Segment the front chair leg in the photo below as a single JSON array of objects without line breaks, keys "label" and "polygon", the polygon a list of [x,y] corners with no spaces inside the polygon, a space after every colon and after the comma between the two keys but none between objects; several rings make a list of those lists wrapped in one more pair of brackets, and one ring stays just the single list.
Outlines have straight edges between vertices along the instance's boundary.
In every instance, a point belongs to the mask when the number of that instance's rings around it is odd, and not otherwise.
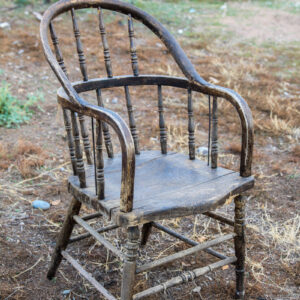
[{"label": "front chair leg", "polygon": [[245,296],[245,288],[244,284],[245,278],[244,279],[245,267],[245,203],[246,197],[240,195],[235,198],[235,221],[234,230],[236,234],[234,239],[235,247],[235,253],[237,258],[236,265],[236,289],[235,298],[243,300]]},{"label": "front chair leg", "polygon": [[136,263],[137,254],[139,246],[139,230],[138,226],[128,227],[127,236],[127,242],[125,247],[126,249],[125,259],[123,267],[123,272],[121,292],[121,300],[132,300],[133,294],[133,290],[135,281]]},{"label": "front chair leg", "polygon": [[76,199],[73,197],[72,201],[69,207],[67,215],[65,219],[57,240],[56,246],[51,261],[49,270],[47,274],[47,278],[50,280],[54,277],[57,270],[62,260],[62,258],[61,251],[66,249],[73,229],[76,222],[72,219],[74,215],[78,215],[81,207],[81,202]]}]

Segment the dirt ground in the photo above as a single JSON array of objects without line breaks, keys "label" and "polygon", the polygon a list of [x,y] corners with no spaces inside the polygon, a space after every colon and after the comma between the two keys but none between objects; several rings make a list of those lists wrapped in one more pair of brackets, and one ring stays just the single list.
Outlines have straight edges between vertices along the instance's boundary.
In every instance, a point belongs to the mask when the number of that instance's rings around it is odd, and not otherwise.
[{"label": "dirt ground", "polygon": [[[247,193],[247,252],[246,287],[247,299],[276,299],[295,300],[300,298],[299,288],[300,282],[299,240],[300,150],[300,68],[300,10],[274,0],[274,7],[258,2],[192,2],[138,1],[140,6],[156,16],[177,38],[201,76],[209,82],[234,89],[246,99],[252,111],[255,125],[255,148],[253,162],[253,173],[256,179],[255,188]],[[39,37],[39,23],[33,12],[42,13],[46,7],[39,5],[14,8],[10,1],[0,1],[0,23],[8,22],[10,27],[0,28],[0,81],[10,83],[12,94],[23,101],[29,93],[43,92],[45,100],[39,104],[31,121],[15,129],[0,128],[0,299],[101,299],[103,298],[64,261],[54,280],[47,281],[46,273],[55,241],[70,199],[67,190],[67,178],[71,171],[61,111],[56,104],[56,90],[60,86],[44,58]],[[191,284],[178,286],[149,299],[232,299],[234,292],[234,269],[230,267],[200,277]],[[70,252],[111,292],[119,296],[120,280],[120,262],[91,239],[86,239],[83,243],[70,245]],[[159,149],[159,134],[156,92],[154,87],[130,89],[142,149]],[[142,25],[135,24],[137,50],[141,74],[153,74],[182,75],[172,58],[158,39],[147,30],[145,34]],[[167,88],[163,90],[169,149],[187,153],[187,95],[176,89]],[[229,104],[221,99],[219,125],[220,165],[238,170],[240,129],[237,115]],[[103,56],[95,13],[89,11],[77,14],[87,61],[89,78],[105,77]],[[126,23],[126,18],[118,15],[109,15],[106,19],[114,75],[131,74]],[[195,218],[187,217],[170,220],[165,224],[202,243],[212,234],[229,232],[229,228],[201,215]],[[204,252],[183,261],[138,276],[136,291],[145,289],[187,270],[215,260]],[[63,16],[54,22],[71,80],[80,80],[80,70],[69,16]],[[140,252],[142,259],[148,261],[188,247],[166,235],[154,230],[148,246]],[[196,147],[207,146],[208,112],[207,97],[195,94],[194,105],[196,129]],[[103,90],[105,105],[127,119],[124,95],[121,90]],[[52,203],[48,211],[34,210],[30,204],[38,198]],[[124,242],[124,232],[120,229],[106,235],[118,247],[122,248],[119,238]],[[223,214],[232,216],[232,204],[218,210]],[[110,222],[98,220],[90,223],[97,227]],[[95,101],[93,94],[85,94],[86,100]],[[232,255],[232,249],[226,244],[225,252]],[[83,213],[92,212],[85,207]],[[180,21],[179,12],[184,17]]]}]

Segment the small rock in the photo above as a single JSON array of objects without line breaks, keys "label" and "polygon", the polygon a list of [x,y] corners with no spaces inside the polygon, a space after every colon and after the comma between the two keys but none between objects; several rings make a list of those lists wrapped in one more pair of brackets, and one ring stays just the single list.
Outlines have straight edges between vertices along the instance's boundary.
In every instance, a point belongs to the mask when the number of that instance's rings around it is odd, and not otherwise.
[{"label": "small rock", "polygon": [[1,29],[10,28],[10,24],[7,22],[2,22],[4,23],[0,23],[0,27]]},{"label": "small rock", "polygon": [[36,200],[32,202],[32,207],[38,209],[44,210],[48,210],[50,208],[50,204],[48,202],[41,200]]},{"label": "small rock", "polygon": [[198,147],[196,151],[197,153],[198,154],[203,155],[203,156],[208,154],[208,148],[206,147]]},{"label": "small rock", "polygon": [[70,294],[71,290],[64,290],[63,292],[62,290],[62,295],[66,295]]},{"label": "small rock", "polygon": [[20,55],[24,53],[24,49],[20,49],[18,52],[19,56]]},{"label": "small rock", "polygon": [[116,97],[112,99],[111,103],[113,104],[117,104],[118,102],[118,98]]}]

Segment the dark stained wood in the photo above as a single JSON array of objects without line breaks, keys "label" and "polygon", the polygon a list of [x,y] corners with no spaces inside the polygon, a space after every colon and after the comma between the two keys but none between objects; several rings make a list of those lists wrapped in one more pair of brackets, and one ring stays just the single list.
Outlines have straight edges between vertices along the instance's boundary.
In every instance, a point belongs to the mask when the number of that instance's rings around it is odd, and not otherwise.
[{"label": "dark stained wood", "polygon": [[[109,158],[113,158],[114,157],[113,146],[112,147],[111,137],[107,123],[103,122],[102,123],[104,139],[107,153],[107,154]],[[104,107],[104,103],[103,102],[101,93],[101,89],[96,89],[97,102],[99,106]]]},{"label": "dark stained wood", "polygon": [[211,167],[213,168],[217,168],[218,158],[218,114],[217,97],[213,97],[212,116],[212,127],[211,146]]},{"label": "dark stained wood", "polygon": [[139,76],[138,59],[137,55],[136,50],[134,39],[135,39],[134,32],[133,23],[131,15],[129,13],[128,18],[128,31],[130,43],[130,48],[131,60],[132,68],[134,76]]},{"label": "dark stained wood", "polygon": [[141,246],[145,246],[148,240],[152,230],[152,222],[147,223],[143,224],[141,234]]},{"label": "dark stained wood", "polygon": [[55,31],[54,27],[52,23],[50,23],[49,28],[50,29],[50,33],[52,41],[55,51],[56,59],[63,72],[64,72],[67,77],[68,77],[67,69],[66,68],[63,57],[61,51],[59,47],[59,41]]},{"label": "dark stained wood", "polygon": [[218,237],[214,239],[184,250],[178,252],[168,256],[161,258],[149,263],[147,263],[137,268],[136,273],[139,273],[147,271],[158,267],[172,262],[176,260],[184,257],[190,255],[195,254],[198,252],[226,241],[233,238],[236,235],[233,233],[225,235],[223,235]]},{"label": "dark stained wood", "polygon": [[72,201],[69,207],[69,209],[65,218],[63,226],[58,236],[55,248],[53,254],[49,269],[47,274],[47,278],[52,280],[55,276],[58,267],[62,259],[62,254],[61,252],[66,249],[67,246],[74,227],[75,223],[73,219],[73,216],[79,214],[81,206],[81,202],[79,201],[74,197],[73,197]]},{"label": "dark stained wood", "polygon": [[[74,141],[71,132],[72,128],[71,127],[70,112],[66,111],[68,110],[63,110],[63,117],[66,131],[67,135],[67,138],[69,149],[73,173],[75,175],[77,174],[76,167],[76,159],[75,154]],[[62,53],[59,46],[59,41],[52,23],[51,22],[49,26],[52,43],[54,47],[56,58],[56,59],[66,76],[68,77],[67,69],[66,68],[62,54]]]},{"label": "dark stained wood", "polygon": [[235,299],[239,299],[243,300],[245,297],[245,257],[246,252],[245,239],[245,205],[246,197],[239,195],[235,199],[235,221],[234,230],[236,234],[234,241],[235,243],[235,253],[237,258],[236,265],[236,288]]},{"label": "dark stained wood", "polygon": [[161,85],[158,85],[158,105],[159,119],[160,137],[161,150],[162,154],[166,154],[167,152],[167,138],[166,127],[164,117],[164,112],[162,94],[162,89]]},{"label": "dark stained wood", "polygon": [[[84,81],[88,81],[87,69],[86,65],[85,56],[83,50],[82,42],[81,41],[79,28],[77,22],[75,15],[74,9],[72,9],[71,12],[73,27],[74,34],[76,42],[76,47],[78,55],[79,62],[80,68],[82,75]],[[83,142],[84,148],[85,153],[88,164],[92,164],[91,148],[89,139],[85,123],[85,119],[83,114],[78,114],[78,118],[80,123],[81,134]]]},{"label": "dark stained wood", "polygon": [[73,172],[74,175],[77,175],[77,162],[75,154],[75,149],[74,140],[72,134],[72,130],[71,121],[70,112],[65,109],[63,109],[63,117],[66,131],[67,135],[67,139],[68,143],[70,156]]},{"label": "dark stained wood", "polygon": [[[148,14],[128,3],[115,0],[71,0],[55,2],[45,13],[40,26],[41,38],[46,58],[62,86],[58,93],[58,101],[64,112],[64,118],[74,175],[69,178],[69,191],[74,197],[55,249],[48,277],[52,279],[63,256],[108,299],[116,299],[98,283],[70,256],[64,251],[68,243],[81,240],[91,235],[115,253],[119,251],[98,233],[120,226],[127,227],[128,238],[125,249],[121,295],[122,300],[140,299],[181,283],[191,281],[201,275],[230,263],[236,263],[236,299],[244,299],[245,240],[244,225],[245,198],[239,195],[253,186],[254,180],[251,174],[253,143],[253,122],[250,110],[244,99],[233,90],[208,83],[200,76],[175,39],[158,21]],[[139,244],[145,245],[153,226],[195,247],[140,267],[138,271],[149,269],[180,258],[201,248],[221,260],[210,265],[180,274],[164,283],[148,289],[133,296],[138,248]],[[236,257],[231,258],[187,238],[155,222],[154,221],[189,215],[193,215],[203,213],[226,224],[234,225],[234,236]],[[153,85],[158,86],[158,104],[161,152],[155,151],[140,152],[137,132],[129,90],[132,86]],[[156,35],[167,48],[185,77],[181,78],[159,75],[140,75],[134,35],[133,20],[141,22]],[[167,128],[164,120],[162,90],[162,86],[170,86],[188,90],[188,136],[189,158],[182,154],[167,153]],[[222,98],[229,102],[236,110],[240,119],[241,129],[240,173],[218,167],[217,98]],[[89,79],[75,11],[82,8],[93,8],[98,9],[99,27],[103,48],[105,66],[107,78]],[[103,18],[102,9],[120,12],[128,17],[128,29],[130,57],[133,75],[119,76],[113,77],[111,60]],[[195,129],[192,93],[202,93],[213,99],[212,110],[209,114],[212,127],[209,143],[211,158],[211,167],[195,158]],[[83,81],[71,83],[69,79],[52,21],[64,12],[71,12],[77,52]],[[124,86],[129,119],[129,128],[119,115],[104,107],[100,90]],[[81,218],[77,217],[82,202],[96,210],[98,214],[111,218],[115,225],[95,230]],[[86,115],[96,121],[97,126],[96,149],[97,157],[92,164],[88,133],[84,120]],[[211,212],[211,211],[235,198],[235,222]],[[114,157],[108,124],[114,130],[120,142],[121,154]],[[89,103],[80,96],[81,92],[95,90],[98,106]],[[89,232],[70,239],[75,220]],[[87,159],[87,165],[83,163],[77,116],[78,114],[83,144]],[[103,136],[109,159],[103,158]],[[49,30],[54,49],[54,54],[49,46],[48,35]],[[139,225],[142,225],[142,239],[139,243]],[[67,112],[71,110],[71,120]]]},{"label": "dark stained wood", "polygon": [[213,212],[207,212],[203,214],[205,215],[216,220],[220,221],[222,223],[232,226],[234,226],[234,221],[223,216],[217,214]]},{"label": "dark stained wood", "polygon": [[75,14],[75,11],[72,7],[71,11],[72,21],[74,34],[76,42],[76,47],[78,55],[79,62],[80,68],[83,78],[84,81],[88,81],[87,69],[86,65],[86,61],[85,56],[83,51],[83,47],[80,36],[80,33],[77,21]]},{"label": "dark stained wood", "polygon": [[96,144],[96,163],[97,161],[96,168],[96,175],[97,191],[97,195],[99,200],[103,200],[105,197],[105,192],[104,171],[104,167],[102,143],[102,122],[98,120],[97,119],[96,128],[97,137]]},{"label": "dark stained wood", "polygon": [[127,229],[127,241],[125,246],[126,250],[125,258],[123,268],[123,272],[121,292],[121,300],[132,300],[136,269],[136,261],[138,253],[139,243],[138,244],[139,236],[139,230],[138,226],[134,226]]},{"label": "dark stained wood", "polygon": [[[98,7],[99,29],[101,37],[103,48],[104,59],[105,63],[106,71],[108,78],[112,78],[113,77],[111,61],[109,48],[106,36],[106,32],[104,23],[102,10],[101,7]],[[108,126],[104,121],[103,124],[103,129],[104,139],[108,156],[112,159],[114,155],[113,152],[113,148],[112,144],[109,130]],[[102,107],[104,107],[104,103],[103,103],[101,95],[101,91],[100,89],[96,89],[97,99],[98,105]]]},{"label": "dark stained wood", "polygon": [[77,162],[76,169],[78,177],[79,177],[80,185],[81,188],[85,188],[86,186],[86,181],[84,165],[80,143],[80,139],[78,126],[77,119],[75,113],[76,112],[71,111],[71,116],[72,128],[73,138],[75,143],[75,147],[76,161]]},{"label": "dark stained wood", "polygon": [[133,109],[130,96],[129,90],[128,86],[125,86],[125,93],[127,110],[128,112],[129,124],[132,136],[134,141],[135,149],[135,154],[140,154],[139,145],[139,141],[137,132],[136,127],[135,119],[134,118]]},{"label": "dark stained wood", "polygon": [[225,259],[211,264],[207,266],[195,269],[191,271],[183,272],[178,276],[171,279],[163,283],[143,291],[133,296],[133,300],[137,300],[165,290],[173,286],[183,283],[188,283],[186,282],[192,281],[196,278],[214,270],[230,264],[236,261],[236,257],[230,257]]},{"label": "dark stained wood", "polygon": [[114,77],[113,76],[112,68],[111,64],[110,53],[108,44],[106,36],[106,32],[104,23],[102,10],[101,7],[98,7],[98,8],[99,28],[101,36],[103,48],[104,59],[106,68],[107,76],[110,78]]},{"label": "dark stained wood", "polygon": [[188,130],[189,134],[188,136],[189,154],[189,158],[192,160],[196,159],[195,158],[195,140],[194,131],[195,133],[194,117],[192,101],[192,91],[189,87],[188,92]]}]

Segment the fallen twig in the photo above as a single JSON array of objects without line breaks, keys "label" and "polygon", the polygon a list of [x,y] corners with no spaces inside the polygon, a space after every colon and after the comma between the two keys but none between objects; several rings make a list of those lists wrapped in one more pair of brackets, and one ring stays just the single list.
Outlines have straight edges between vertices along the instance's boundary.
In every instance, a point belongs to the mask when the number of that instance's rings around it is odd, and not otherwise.
[{"label": "fallen twig", "polygon": [[14,276],[13,277],[14,279],[27,272],[30,270],[32,270],[36,265],[37,267],[37,264],[41,261],[43,257],[41,256],[36,263],[29,268]]}]

